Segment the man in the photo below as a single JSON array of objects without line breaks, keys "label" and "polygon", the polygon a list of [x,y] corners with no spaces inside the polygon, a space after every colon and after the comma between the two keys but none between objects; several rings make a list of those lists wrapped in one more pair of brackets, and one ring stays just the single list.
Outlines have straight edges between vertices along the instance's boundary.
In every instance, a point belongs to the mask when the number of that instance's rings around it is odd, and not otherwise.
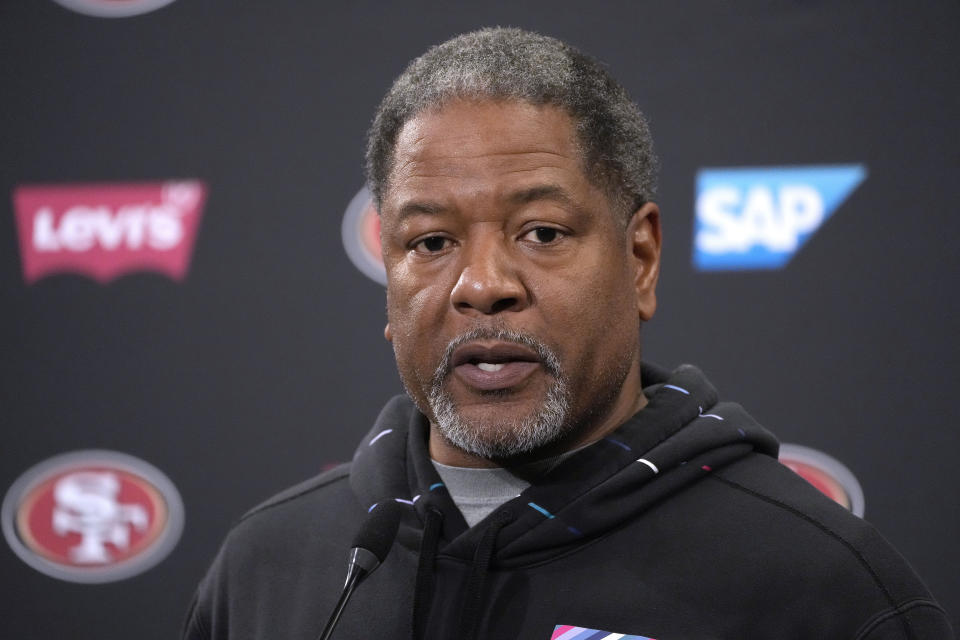
[{"label": "man", "polygon": [[951,638],[947,617],[903,560],[866,524],[827,499],[776,461],[777,441],[735,404],[719,402],[712,386],[690,365],[668,372],[640,363],[640,326],[654,314],[661,244],[659,210],[652,200],[655,162],[647,126],[636,106],[597,63],[556,40],[513,29],[490,29],[460,36],[427,52],[408,67],[384,98],[370,131],[367,176],[381,215],[383,255],[388,277],[387,331],[408,396],[390,401],[351,462],[288,491],[248,513],[233,530],[195,598],[186,626],[187,638],[315,638],[321,631],[340,593],[350,541],[368,511],[388,502],[404,505],[399,532],[382,567],[357,589],[334,632],[333,638],[766,638]]}]

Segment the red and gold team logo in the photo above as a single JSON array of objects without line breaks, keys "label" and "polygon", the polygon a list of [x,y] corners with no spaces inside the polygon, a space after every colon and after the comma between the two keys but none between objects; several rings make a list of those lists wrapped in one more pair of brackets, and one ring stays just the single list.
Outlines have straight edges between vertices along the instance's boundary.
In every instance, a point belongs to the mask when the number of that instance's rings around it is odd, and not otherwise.
[{"label": "red and gold team logo", "polygon": [[52,577],[74,582],[96,583],[120,580],[143,572],[161,561],[176,545],[183,527],[183,507],[179,494],[168,478],[153,466],[129,455],[107,451],[88,450],[57,456],[31,468],[14,483],[3,502],[2,515],[4,535],[14,552],[30,566]]},{"label": "red and gold team logo", "polygon": [[156,10],[173,2],[175,0],[53,0],[59,4],[76,12],[92,16],[106,18],[116,18],[133,16]]},{"label": "red and gold team logo", "polygon": [[364,186],[353,198],[346,209],[342,225],[342,239],[348,257],[361,272],[382,285],[386,285],[386,276],[381,254],[380,235],[380,220],[370,191]]},{"label": "red and gold team logo", "polygon": [[844,465],[834,458],[820,451],[804,446],[792,444],[781,444],[779,458],[780,462],[802,477],[824,494],[859,517],[863,517],[865,508],[864,494],[860,485],[853,473]]}]

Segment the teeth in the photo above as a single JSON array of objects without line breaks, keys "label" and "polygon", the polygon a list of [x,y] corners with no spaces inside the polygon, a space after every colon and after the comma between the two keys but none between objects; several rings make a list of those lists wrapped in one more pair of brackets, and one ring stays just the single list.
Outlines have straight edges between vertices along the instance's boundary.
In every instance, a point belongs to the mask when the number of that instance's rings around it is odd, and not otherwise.
[{"label": "teeth", "polygon": [[491,363],[481,362],[477,364],[478,368],[484,371],[491,372],[495,372],[501,370],[505,365],[502,363]]}]

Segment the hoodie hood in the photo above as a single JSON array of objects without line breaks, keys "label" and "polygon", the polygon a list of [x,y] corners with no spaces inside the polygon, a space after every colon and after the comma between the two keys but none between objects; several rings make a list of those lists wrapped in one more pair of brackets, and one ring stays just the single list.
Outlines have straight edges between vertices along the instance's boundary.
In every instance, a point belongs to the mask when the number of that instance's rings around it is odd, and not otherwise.
[{"label": "hoodie hood", "polygon": [[491,563],[503,568],[541,562],[599,536],[654,506],[657,502],[723,466],[756,451],[776,458],[779,442],[736,403],[718,402],[717,392],[696,367],[686,364],[671,372],[644,363],[642,372],[648,404],[611,434],[572,455],[513,500],[507,502],[470,530],[444,487],[429,458],[427,447],[429,423],[406,396],[395,397],[387,404],[354,455],[351,481],[354,492],[367,508],[391,499],[411,506],[401,525],[398,542],[409,548],[416,548],[429,510],[442,513],[437,554],[470,562],[490,522],[496,522],[498,531]]}]

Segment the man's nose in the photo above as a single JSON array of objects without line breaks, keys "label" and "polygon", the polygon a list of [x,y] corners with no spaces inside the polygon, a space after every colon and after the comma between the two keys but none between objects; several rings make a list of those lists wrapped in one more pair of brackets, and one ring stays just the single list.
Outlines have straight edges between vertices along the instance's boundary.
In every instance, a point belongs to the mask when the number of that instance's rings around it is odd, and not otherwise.
[{"label": "man's nose", "polygon": [[475,243],[463,250],[460,275],[451,292],[451,301],[455,309],[463,313],[475,313],[487,315],[508,311],[519,311],[529,304],[529,295],[515,260],[511,255],[501,236]]}]

